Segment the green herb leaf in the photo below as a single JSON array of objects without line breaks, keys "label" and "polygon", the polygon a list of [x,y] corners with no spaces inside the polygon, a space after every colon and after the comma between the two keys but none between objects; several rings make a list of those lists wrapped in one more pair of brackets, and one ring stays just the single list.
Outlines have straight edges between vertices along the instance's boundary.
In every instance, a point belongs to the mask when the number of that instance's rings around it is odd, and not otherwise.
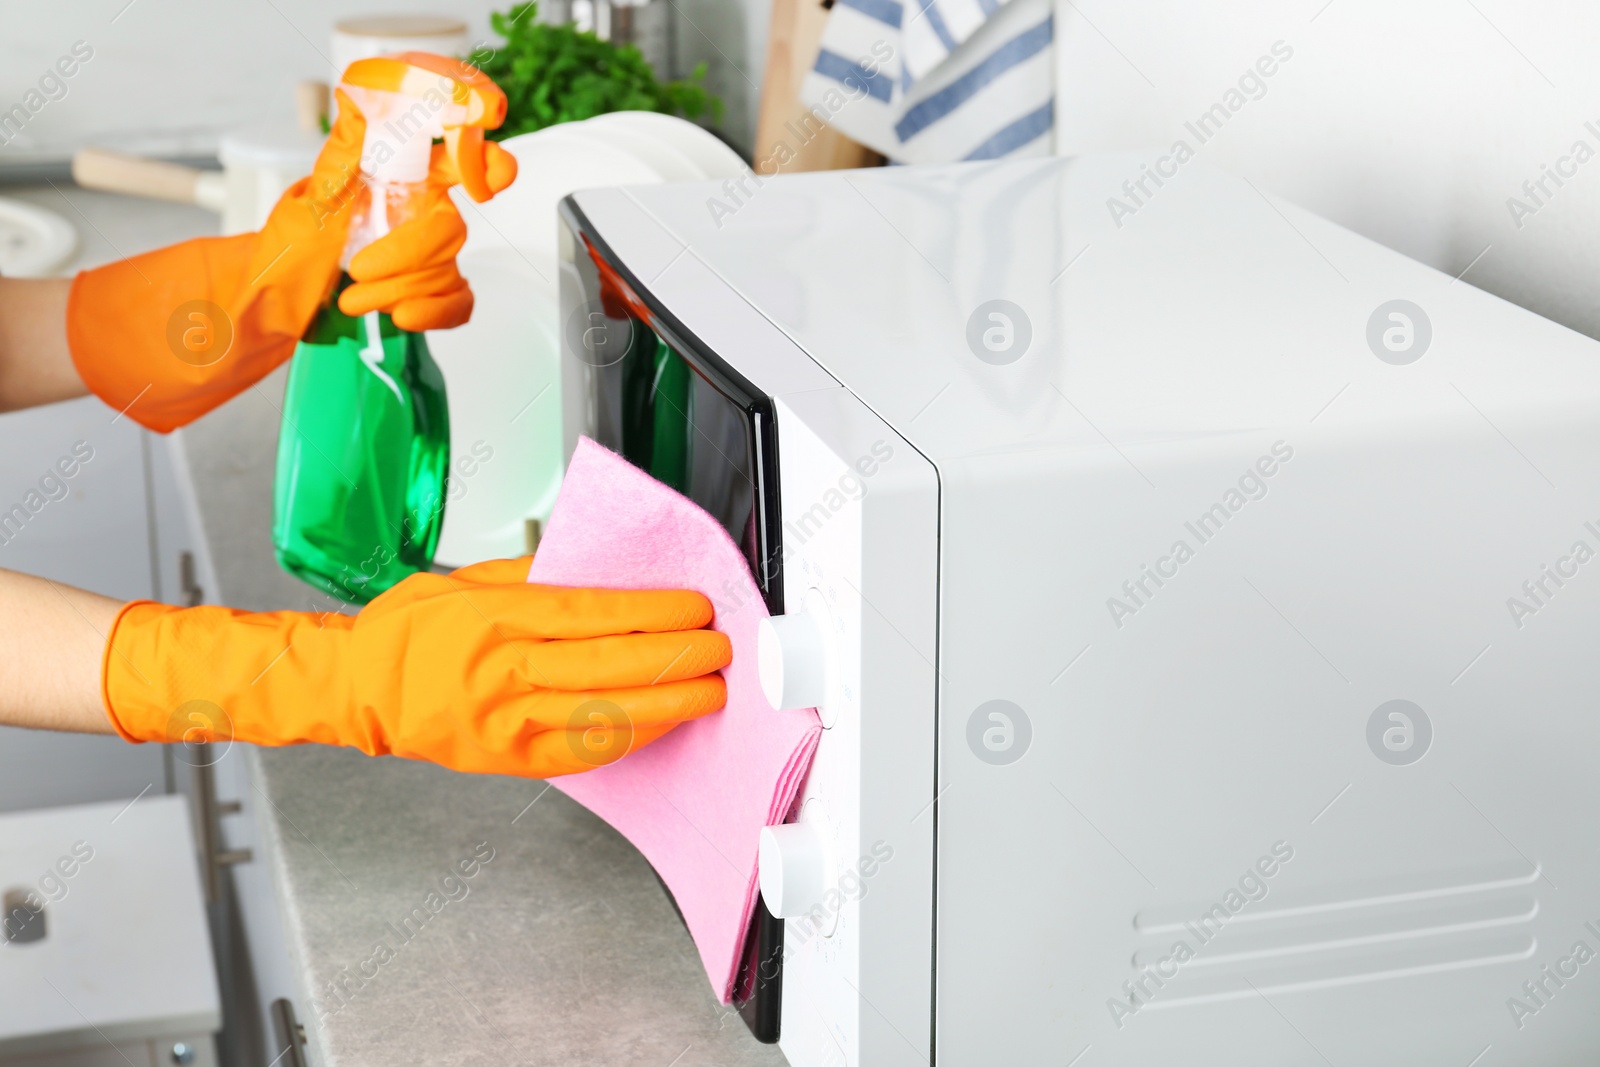
[{"label": "green herb leaf", "polygon": [[686,79],[660,83],[640,52],[631,45],[620,46],[599,39],[592,33],[577,31],[572,24],[553,25],[536,22],[537,3],[524,2],[490,16],[491,27],[504,41],[498,48],[483,45],[469,59],[502,88],[508,99],[507,117],[499,129],[486,134],[494,141],[558,124],[621,110],[653,111],[693,120],[708,116],[713,124],[722,121],[723,101],[705,89],[706,63],[699,63]]}]

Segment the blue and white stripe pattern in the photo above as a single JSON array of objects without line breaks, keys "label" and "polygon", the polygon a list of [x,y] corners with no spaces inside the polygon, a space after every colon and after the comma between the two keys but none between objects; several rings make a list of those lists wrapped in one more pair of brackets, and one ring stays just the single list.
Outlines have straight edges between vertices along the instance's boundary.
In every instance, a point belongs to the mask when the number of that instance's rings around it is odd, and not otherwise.
[{"label": "blue and white stripe pattern", "polygon": [[824,31],[819,56],[802,89],[802,101],[832,127],[897,162],[935,162],[1049,154],[1053,149],[1054,91],[1052,0],[836,0]]}]

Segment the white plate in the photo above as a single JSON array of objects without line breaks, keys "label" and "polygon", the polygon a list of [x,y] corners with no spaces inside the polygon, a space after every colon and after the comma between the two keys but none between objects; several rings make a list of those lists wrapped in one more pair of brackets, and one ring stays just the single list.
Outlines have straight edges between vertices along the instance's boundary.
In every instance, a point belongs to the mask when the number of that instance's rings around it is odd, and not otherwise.
[{"label": "white plate", "polygon": [[468,249],[481,244],[489,248],[511,246],[528,257],[552,288],[555,284],[554,265],[557,247],[556,206],[563,197],[580,189],[636,184],[657,184],[663,180],[661,174],[639,159],[601,141],[567,135],[560,126],[507,139],[500,144],[518,160],[519,174],[513,185],[486,204],[473,204],[462,195],[455,197],[469,228]]},{"label": "white plate", "polygon": [[[555,151],[557,146],[581,146],[589,151],[595,159],[609,161],[620,167],[626,167],[624,161],[642,167],[652,175],[655,182],[678,180],[672,175],[681,168],[666,153],[637,150],[621,133],[609,134],[603,130],[590,127],[586,121],[560,125],[541,132],[547,133],[542,151]],[[666,157],[666,167],[658,166],[653,157]],[[614,181],[609,184],[631,184],[623,181]]]},{"label": "white plate", "polygon": [[76,229],[65,219],[50,211],[22,201],[0,197],[0,276],[19,277],[41,277],[50,275],[68,261],[77,249],[78,237]]},{"label": "white plate", "polygon": [[659,171],[605,139],[571,134],[566,127],[555,127],[500,142],[519,162],[517,181],[486,204],[476,204],[458,190],[453,195],[469,231],[458,262],[478,298],[472,320],[460,328],[429,334],[429,346],[446,376],[450,407],[454,482],[436,560],[455,565],[522,554],[524,519],[546,517],[564,470],[560,422],[559,341],[557,294],[557,205],[568,193],[587,188],[662,182]]},{"label": "white plate", "polygon": [[525,551],[524,520],[547,517],[563,474],[560,409],[558,316],[555,292],[538,280],[530,266],[516,253],[505,249],[489,252],[463,250],[456,261],[477,297],[472,319],[460,328],[428,334],[429,347],[446,377],[450,410],[452,462],[450,491],[435,561],[454,567],[487,559],[516,557]]},{"label": "white plate", "polygon": [[652,112],[627,111],[608,114],[587,121],[594,122],[604,119],[608,123],[654,137],[671,145],[690,158],[707,177],[714,179],[735,176],[744,172],[747,165],[735,152],[715,136],[699,126],[679,118]]},{"label": "white plate", "polygon": [[688,155],[650,126],[642,126],[628,119],[630,112],[618,112],[598,116],[577,124],[573,128],[591,136],[603,138],[638,155],[670,181],[688,181],[705,180],[711,177]]}]

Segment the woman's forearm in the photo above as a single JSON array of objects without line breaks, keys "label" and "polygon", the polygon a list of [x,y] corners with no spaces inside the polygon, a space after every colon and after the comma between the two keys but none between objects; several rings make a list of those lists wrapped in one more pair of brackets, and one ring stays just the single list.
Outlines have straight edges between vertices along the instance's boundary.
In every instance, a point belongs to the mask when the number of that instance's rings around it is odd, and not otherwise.
[{"label": "woman's forearm", "polygon": [[0,279],[0,411],[12,411],[87,395],[87,390],[73,362],[67,342],[66,313],[72,279]]},{"label": "woman's forearm", "polygon": [[101,662],[108,633],[122,602],[36,577],[0,570],[0,724],[91,733],[113,733],[100,692]]},{"label": "woman's forearm", "polygon": [[[101,660],[108,631],[121,605],[118,601],[38,578],[0,569],[0,724],[95,733],[112,733],[100,693]],[[0,411],[10,411],[83,396],[87,391],[72,361],[66,336],[66,311],[71,279],[0,279]]]}]

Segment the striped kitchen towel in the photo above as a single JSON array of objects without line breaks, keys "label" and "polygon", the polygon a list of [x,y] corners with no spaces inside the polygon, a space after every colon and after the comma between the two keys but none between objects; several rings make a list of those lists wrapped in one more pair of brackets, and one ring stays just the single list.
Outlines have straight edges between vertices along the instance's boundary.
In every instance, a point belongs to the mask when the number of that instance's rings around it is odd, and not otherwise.
[{"label": "striped kitchen towel", "polygon": [[[911,163],[1046,155],[1052,152],[1054,78],[1052,0],[836,0],[823,33],[818,59],[802,85],[801,99],[816,118],[896,162]],[[804,141],[815,135],[809,123],[791,123],[785,135]]]}]

